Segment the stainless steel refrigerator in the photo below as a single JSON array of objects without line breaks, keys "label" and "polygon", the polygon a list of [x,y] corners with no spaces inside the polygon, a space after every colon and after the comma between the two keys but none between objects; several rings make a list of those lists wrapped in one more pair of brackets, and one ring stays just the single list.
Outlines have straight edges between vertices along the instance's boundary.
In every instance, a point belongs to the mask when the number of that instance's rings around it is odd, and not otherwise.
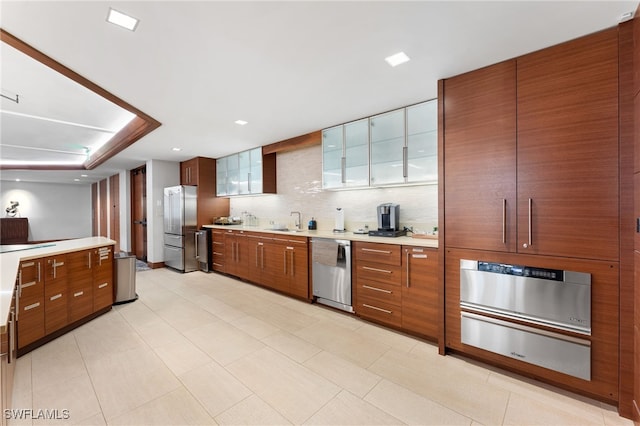
[{"label": "stainless steel refrigerator", "polygon": [[172,187],[164,188],[164,265],[183,272],[189,272],[197,270],[199,266],[196,256],[197,250],[196,244],[197,220],[197,187],[180,185]]}]

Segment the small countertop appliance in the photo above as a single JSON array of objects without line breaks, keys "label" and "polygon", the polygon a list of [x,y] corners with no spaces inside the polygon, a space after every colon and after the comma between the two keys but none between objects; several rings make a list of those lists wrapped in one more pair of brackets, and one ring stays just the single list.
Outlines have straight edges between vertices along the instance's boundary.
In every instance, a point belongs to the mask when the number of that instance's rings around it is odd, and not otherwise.
[{"label": "small countertop appliance", "polygon": [[386,203],[378,206],[377,209],[377,213],[378,229],[374,231],[369,231],[369,235],[373,236],[390,237],[398,237],[406,234],[406,231],[400,229],[399,220],[399,212],[400,204]]}]

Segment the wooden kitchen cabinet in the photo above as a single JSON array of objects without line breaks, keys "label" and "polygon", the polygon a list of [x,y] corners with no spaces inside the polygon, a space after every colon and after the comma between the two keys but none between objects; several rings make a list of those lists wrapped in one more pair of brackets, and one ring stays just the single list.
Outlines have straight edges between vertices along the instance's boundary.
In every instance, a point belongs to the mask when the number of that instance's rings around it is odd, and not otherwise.
[{"label": "wooden kitchen cabinet", "polygon": [[354,298],[355,302],[355,313],[363,318],[398,328],[402,327],[402,299],[401,280],[402,276],[401,267],[401,246],[397,245],[361,242],[354,242],[352,247],[354,261],[352,270],[355,286]]},{"label": "wooden kitchen cabinet", "polygon": [[444,81],[445,230],[445,246],[497,251],[583,258],[614,260],[618,258],[618,136],[617,33],[614,28]]},{"label": "wooden kitchen cabinet", "polygon": [[16,300],[17,286],[14,291],[10,308],[8,321],[4,326],[4,330],[0,335],[0,413],[2,413],[2,419],[0,423],[1,426],[8,424],[8,420],[4,414],[6,409],[10,409],[12,400],[13,382],[17,353],[16,328]]},{"label": "wooden kitchen cabinet", "polygon": [[113,246],[105,246],[94,249],[92,257],[93,263],[92,295],[93,299],[93,312],[97,312],[114,304],[114,260]]},{"label": "wooden kitchen cabinet", "polygon": [[249,279],[249,273],[248,269],[249,261],[249,256],[248,243],[244,231],[229,230],[224,234],[225,264],[225,272],[243,279]]},{"label": "wooden kitchen cabinet", "polygon": [[254,194],[273,193],[277,193],[276,176],[276,153],[263,154],[262,147],[245,151],[220,158],[216,160],[216,184],[215,195],[220,197],[228,196]]},{"label": "wooden kitchen cabinet", "polygon": [[439,316],[438,294],[439,290],[438,279],[438,250],[411,246],[402,246],[402,277],[401,281],[402,297],[402,329],[434,339],[438,338]]},{"label": "wooden kitchen cabinet", "polygon": [[93,272],[92,268],[94,260],[94,255],[93,250],[83,250],[74,252],[68,254],[69,272],[69,297],[68,302],[69,322],[72,323],[92,313],[93,311],[93,297],[92,293],[93,281]]},{"label": "wooden kitchen cabinet", "polygon": [[18,347],[22,347],[45,336],[44,284],[45,280],[45,274],[44,259],[37,259],[21,262],[19,267],[18,284],[19,309],[18,316]]},{"label": "wooden kitchen cabinet", "polygon": [[291,295],[305,299],[309,299],[308,262],[308,243],[306,237],[289,237],[286,242],[278,241],[283,257],[283,275],[284,291]]},{"label": "wooden kitchen cabinet", "polygon": [[192,185],[197,186],[199,182],[199,158],[197,157],[180,163],[180,185]]},{"label": "wooden kitchen cabinet", "polygon": [[64,254],[45,258],[44,261],[44,301],[45,311],[44,315],[45,319],[45,334],[49,334],[67,325],[69,321],[69,315],[67,307],[69,299],[68,276],[69,267],[68,260],[68,255]]},{"label": "wooden kitchen cabinet", "polygon": [[226,272],[225,267],[225,231],[217,229],[212,229],[211,233],[212,239],[212,270],[217,272],[224,273]]},{"label": "wooden kitchen cabinet", "polygon": [[197,186],[197,230],[203,226],[213,223],[213,217],[229,216],[229,200],[225,198],[218,198],[216,195],[216,160],[211,158],[201,157],[197,157],[180,163],[181,177],[181,184],[186,185]]}]

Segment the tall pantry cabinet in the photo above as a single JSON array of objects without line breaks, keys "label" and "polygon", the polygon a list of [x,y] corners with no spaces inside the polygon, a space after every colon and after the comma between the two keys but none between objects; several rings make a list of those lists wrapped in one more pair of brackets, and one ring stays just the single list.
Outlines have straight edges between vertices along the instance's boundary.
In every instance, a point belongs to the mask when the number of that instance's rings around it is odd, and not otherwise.
[{"label": "tall pantry cabinet", "polygon": [[[618,117],[618,31],[614,28],[442,81],[440,86],[444,129],[441,149],[444,183],[441,188],[445,263],[445,346],[556,384],[612,402],[618,401],[619,218]],[[460,258],[588,272],[592,277],[591,381],[581,380],[514,359],[487,352],[461,343],[460,318]]]}]

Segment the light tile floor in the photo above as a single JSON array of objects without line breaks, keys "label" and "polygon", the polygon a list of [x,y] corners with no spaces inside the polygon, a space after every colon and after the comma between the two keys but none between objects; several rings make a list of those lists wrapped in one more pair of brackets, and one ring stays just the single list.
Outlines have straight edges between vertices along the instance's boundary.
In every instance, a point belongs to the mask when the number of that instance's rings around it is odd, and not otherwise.
[{"label": "light tile floor", "polygon": [[[10,424],[148,425],[155,424],[178,425],[215,424],[244,425],[314,424],[331,425],[413,424],[425,425],[632,425],[631,421],[619,417],[614,407],[454,356],[439,357],[436,346],[322,307],[293,299],[221,275],[198,272],[180,274],[164,268],[137,273],[137,288],[140,298],[136,302],[117,306],[110,312],[18,359],[13,399],[13,409],[31,409],[30,419],[14,420]],[[42,419],[52,414],[69,419]]]}]

